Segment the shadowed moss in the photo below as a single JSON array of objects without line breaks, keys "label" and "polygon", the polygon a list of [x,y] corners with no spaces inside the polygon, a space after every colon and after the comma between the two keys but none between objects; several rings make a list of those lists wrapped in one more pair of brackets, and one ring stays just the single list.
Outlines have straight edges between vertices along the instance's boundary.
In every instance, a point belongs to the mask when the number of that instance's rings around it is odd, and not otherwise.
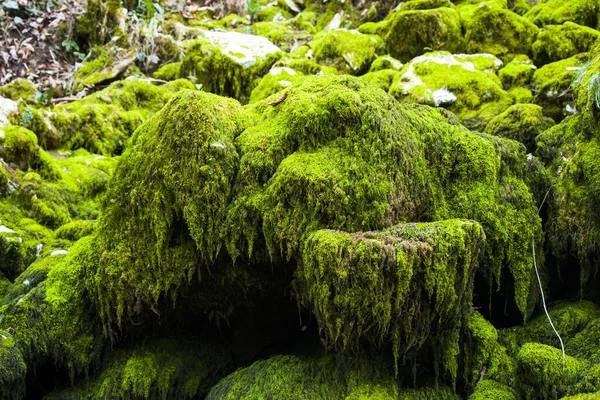
[{"label": "shadowed moss", "polygon": [[578,25],[572,22],[566,22],[562,25],[548,26],[542,29],[532,47],[533,61],[539,66],[552,62],[558,61],[583,53],[590,51],[595,43],[600,37],[600,32],[590,28]]},{"label": "shadowed moss", "polygon": [[517,400],[517,396],[514,389],[504,384],[497,382],[493,380],[485,379],[478,383],[476,390],[467,398],[470,400]]},{"label": "shadowed moss", "polygon": [[489,134],[519,141],[525,145],[528,152],[535,152],[535,138],[542,132],[552,127],[556,123],[550,118],[544,116],[542,107],[532,104],[517,104],[510,107],[490,121],[484,131]]},{"label": "shadowed moss", "polygon": [[204,396],[218,379],[231,369],[231,361],[221,348],[179,338],[180,339],[153,339],[129,348],[115,349],[104,363],[105,368],[88,383],[81,383],[73,387],[56,391],[45,397],[50,400],[55,399],[114,399],[121,398],[144,399],[190,399]]},{"label": "shadowed moss", "polygon": [[87,236],[93,233],[95,226],[94,222],[85,220],[79,220],[60,226],[55,232],[55,236],[60,239],[66,239],[72,241],[76,241],[85,236]]},{"label": "shadowed moss", "polygon": [[494,7],[487,7],[483,6],[476,9],[469,21],[465,23],[466,31],[466,48],[469,53],[489,53],[501,57],[507,56],[511,54],[528,54],[539,30],[535,25],[528,20],[508,10]]}]

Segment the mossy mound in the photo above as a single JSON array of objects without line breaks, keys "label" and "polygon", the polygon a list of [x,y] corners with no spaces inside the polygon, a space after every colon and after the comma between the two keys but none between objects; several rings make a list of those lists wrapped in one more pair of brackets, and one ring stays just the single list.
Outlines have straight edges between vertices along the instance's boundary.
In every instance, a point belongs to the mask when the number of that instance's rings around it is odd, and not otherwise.
[{"label": "mossy mound", "polygon": [[292,85],[292,83],[299,79],[302,79],[303,74],[288,67],[277,67],[270,70],[269,73],[262,78],[259,83],[254,89],[251,94],[249,103],[252,103],[261,100],[286,88]]},{"label": "mossy mound", "polygon": [[560,25],[547,26],[541,30],[535,42],[532,46],[533,60],[539,66],[552,62],[563,60],[581,53],[589,52],[600,37],[600,32],[588,27],[578,25],[572,22],[566,22]]},{"label": "mossy mound", "polygon": [[21,99],[32,103],[35,99],[37,88],[35,84],[27,80],[19,78],[1,87],[0,88],[0,95],[12,100],[17,101]]},{"label": "mossy mound", "polygon": [[388,55],[384,55],[376,58],[371,65],[369,72],[374,72],[387,69],[398,71],[402,69],[403,65],[400,61]]},{"label": "mossy mound", "polygon": [[544,116],[542,107],[532,104],[515,104],[502,113],[492,119],[485,128],[486,133],[519,141],[525,145],[528,152],[534,152],[536,147],[536,137],[542,132],[552,127],[555,123],[551,118]]},{"label": "mossy mound", "polygon": [[183,338],[175,339],[152,339],[144,343],[132,347],[113,350],[107,360],[103,362],[105,368],[95,377],[91,378],[89,382],[65,389],[56,391],[45,397],[50,400],[55,399],[67,400],[72,399],[120,399],[124,398],[147,399],[191,399],[204,397],[213,385],[231,369],[231,361],[223,349]]},{"label": "mossy mound", "polygon": [[443,106],[456,114],[464,125],[472,129],[483,130],[491,118],[499,114],[513,103],[513,97],[503,90],[498,76],[493,72],[501,66],[502,62],[494,56],[485,54],[473,55],[459,54],[455,55],[445,52],[437,52],[414,58],[404,68],[401,75],[394,82],[390,89],[390,94],[402,102],[410,103],[414,102],[436,106]]},{"label": "mossy mound", "polygon": [[[86,286],[109,332],[119,325],[124,330],[134,318],[153,318],[150,311],[160,299],[173,297],[198,274],[201,280],[202,299],[195,308],[216,318],[226,318],[257,289],[254,279],[266,266],[276,277],[297,270],[293,284],[295,297],[316,315],[323,338],[331,347],[361,349],[366,342],[391,346],[393,355],[416,359],[419,347],[433,356],[427,360],[444,360],[439,374],[452,383],[460,374],[457,358],[462,327],[470,312],[473,278],[478,269],[493,281],[505,273],[514,278],[515,290],[509,295],[523,313],[528,313],[535,299],[529,243],[533,232],[539,241],[541,232],[533,197],[524,180],[528,172],[524,148],[518,143],[468,131],[449,112],[424,106],[400,105],[384,92],[348,75],[307,77],[289,87],[285,100],[276,103],[280,93],[242,108],[237,102],[202,92],[189,91],[179,95],[134,134],[105,197],[106,208],[91,239],[96,246],[86,265]],[[414,221],[438,221],[427,224],[405,224]],[[370,282],[369,291],[360,279]],[[433,311],[426,304],[435,304]]]},{"label": "mossy mound", "polygon": [[571,22],[596,29],[600,29],[600,5],[594,0],[545,0],[534,6],[531,9],[525,16],[539,26],[562,24],[566,22]]},{"label": "mossy mound", "polygon": [[279,48],[263,37],[232,32],[199,31],[201,39],[194,41],[188,45],[186,57],[182,61],[180,73],[182,77],[187,77],[203,85],[203,89],[212,93],[235,98],[243,102],[247,102],[251,92],[256,84],[255,80],[265,75],[282,54]]},{"label": "mossy mound", "polygon": [[17,122],[31,129],[38,137],[41,146],[47,149],[61,148],[74,150],[80,148],[84,148],[91,152],[108,155],[122,152],[127,140],[136,128],[162,107],[173,94],[184,88],[190,89],[195,87],[190,81],[180,80],[157,86],[143,79],[127,79],[111,84],[108,88],[70,103],[56,106],[49,110],[29,108],[23,109]]},{"label": "mossy mound", "polygon": [[505,90],[511,88],[520,87],[529,84],[536,69],[536,67],[530,59],[525,55],[517,55],[508,63],[498,71],[498,75]]},{"label": "mossy mound", "polygon": [[309,45],[313,51],[314,59],[317,63],[334,67],[340,72],[355,75],[361,75],[368,71],[371,64],[377,56],[385,53],[385,47],[381,37],[374,35],[365,35],[357,31],[339,30],[333,30],[318,36]]},{"label": "mossy mound", "polygon": [[396,70],[390,69],[384,69],[373,72],[370,72],[360,77],[363,81],[369,82],[371,84],[375,85],[387,93],[395,80],[399,78],[400,72]]},{"label": "mossy mound", "polygon": [[501,57],[507,56],[511,54],[526,54],[530,52],[531,46],[537,36],[539,29],[532,23],[528,20],[508,10],[492,7],[487,7],[483,6],[478,8],[473,14],[471,18],[466,24],[466,50],[470,53],[489,53]]},{"label": "mossy mound", "polygon": [[582,376],[585,366],[583,362],[568,355],[565,356],[565,362],[563,367],[563,358],[560,350],[553,347],[537,343],[526,343],[521,348],[517,356],[517,370],[519,379],[518,382],[519,389],[527,398],[534,399],[540,399],[559,398],[569,393]]},{"label": "mossy mound", "polygon": [[515,390],[509,386],[489,379],[485,379],[478,383],[476,389],[468,398],[470,400],[517,400],[517,396]]},{"label": "mossy mound", "polygon": [[462,28],[459,14],[453,7],[441,7],[432,9],[405,11],[401,10],[389,14],[387,18],[372,29],[374,33],[380,33],[385,41],[390,55],[406,63],[413,58],[423,54],[427,51],[438,50],[446,50],[454,53],[462,51],[464,47],[464,39],[462,35]]},{"label": "mossy mound", "polygon": [[135,61],[137,54],[135,51],[123,49],[117,46],[108,46],[94,47],[88,55],[79,69],[73,74],[73,85],[72,90],[76,93],[88,86],[93,86],[100,83],[113,81],[119,76],[123,75],[129,67]]},{"label": "mossy mound", "polygon": [[542,106],[544,114],[559,122],[567,116],[573,114],[575,104],[573,96],[572,84],[580,67],[589,60],[589,56],[586,52],[566,59],[545,65],[535,71],[531,83],[535,93],[533,101],[536,104]]}]

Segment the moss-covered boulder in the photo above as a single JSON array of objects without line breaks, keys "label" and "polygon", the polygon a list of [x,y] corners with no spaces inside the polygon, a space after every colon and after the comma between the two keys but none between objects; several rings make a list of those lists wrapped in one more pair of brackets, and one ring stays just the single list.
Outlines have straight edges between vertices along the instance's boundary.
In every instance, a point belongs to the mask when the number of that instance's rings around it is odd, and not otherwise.
[{"label": "moss-covered boulder", "polygon": [[280,49],[264,37],[233,32],[205,31],[201,30],[194,33],[201,38],[189,44],[186,56],[182,61],[180,73],[182,77],[187,77],[203,85],[203,89],[212,93],[236,98],[243,102],[247,102],[251,92],[256,84],[255,80],[265,75],[271,67],[282,55]]},{"label": "moss-covered boulder", "polygon": [[556,123],[552,119],[543,115],[543,110],[540,106],[532,104],[515,104],[491,120],[485,128],[485,132],[492,135],[499,136],[519,141],[524,144],[529,152],[534,152],[536,145],[536,137],[542,132],[552,127]]},{"label": "moss-covered boulder", "polygon": [[371,65],[369,72],[376,72],[382,70],[389,69],[399,71],[402,69],[403,65],[400,61],[388,55],[384,55],[376,58]]},{"label": "moss-covered boulder", "polygon": [[384,69],[373,72],[370,72],[360,77],[363,80],[380,88],[386,92],[388,92],[392,85],[394,80],[398,79],[400,72],[396,70],[390,69]]},{"label": "moss-covered boulder", "polygon": [[313,51],[314,60],[318,63],[334,67],[340,72],[355,75],[361,75],[368,71],[371,64],[376,58],[376,57],[385,53],[385,47],[381,37],[374,35],[366,35],[356,31],[336,29],[316,37],[309,45]]},{"label": "moss-covered boulder", "polygon": [[524,16],[540,27],[548,25],[553,25],[562,24],[566,22],[571,22],[596,29],[600,29],[600,5],[594,0],[545,0],[534,6]]},{"label": "moss-covered boulder", "polygon": [[532,22],[508,10],[494,7],[488,7],[482,6],[477,8],[469,21],[465,23],[466,27],[466,50],[470,53],[489,53],[501,57],[507,56],[511,54],[528,54],[539,30]]},{"label": "moss-covered boulder", "polygon": [[537,68],[529,58],[525,55],[517,55],[509,62],[498,71],[498,75],[505,90],[512,88],[521,87],[530,83],[534,73]]},{"label": "moss-covered boulder", "polygon": [[519,390],[528,398],[536,399],[560,398],[569,392],[581,378],[583,374],[585,366],[583,362],[568,355],[565,356],[563,365],[563,357],[560,349],[537,343],[526,343],[522,347],[517,356],[517,366]]},{"label": "moss-covered boulder", "polygon": [[194,85],[186,80],[178,80],[162,85],[155,85],[144,79],[131,78],[113,83],[108,88],[73,102],[56,106],[48,110],[31,108],[23,108],[17,122],[32,130],[38,137],[40,145],[46,149],[60,148],[73,150],[83,148],[95,153],[109,155],[122,152],[129,137],[137,127],[162,107],[173,94],[183,89],[194,89]]},{"label": "moss-covered boulder", "polygon": [[261,100],[290,86],[297,80],[302,79],[303,75],[302,73],[288,67],[275,67],[269,71],[269,73],[262,78],[259,83],[254,89],[251,94],[249,103],[252,103]]},{"label": "moss-covered boulder", "polygon": [[462,51],[464,47],[464,39],[462,35],[462,27],[458,12],[452,7],[440,7],[431,9],[419,10],[401,10],[389,14],[387,18],[373,29],[373,33],[380,33],[384,39],[390,55],[405,63],[413,58],[433,50],[444,50],[456,53]]},{"label": "moss-covered boulder", "polygon": [[505,384],[500,383],[490,379],[485,379],[478,383],[476,388],[474,392],[467,398],[470,400],[517,400],[517,395],[515,390],[511,387]]},{"label": "moss-covered boulder", "polygon": [[531,82],[535,95],[533,101],[536,104],[540,105],[543,109],[544,114],[559,122],[567,116],[573,114],[576,109],[573,95],[572,84],[580,67],[589,60],[589,56],[586,52],[566,59],[545,65],[535,71]]},{"label": "moss-covered boulder", "polygon": [[124,49],[117,46],[110,46],[97,47],[93,48],[88,55],[79,69],[73,75],[73,84],[72,91],[78,92],[88,86],[93,86],[102,83],[109,83],[121,76],[123,76],[136,59],[137,55],[137,51]]},{"label": "moss-covered boulder", "polygon": [[600,32],[588,27],[578,25],[572,22],[565,22],[564,24],[547,26],[541,30],[535,42],[532,46],[533,61],[539,66],[552,62],[563,60],[581,53],[589,52],[600,37]]},{"label": "moss-covered boulder", "polygon": [[11,100],[16,101],[21,99],[28,102],[34,102],[37,90],[37,86],[32,82],[22,78],[19,78],[1,87],[0,88],[0,95]]},{"label": "moss-covered boulder", "polygon": [[513,97],[503,90],[500,80],[494,71],[498,69],[502,63],[499,59],[491,55],[484,54],[472,55],[459,54],[455,55],[445,52],[436,52],[414,58],[404,68],[400,76],[396,78],[390,89],[390,94],[402,102],[412,103],[413,102],[435,106],[443,106],[456,114],[464,125],[474,129],[483,130],[491,118],[499,114],[513,103]]}]

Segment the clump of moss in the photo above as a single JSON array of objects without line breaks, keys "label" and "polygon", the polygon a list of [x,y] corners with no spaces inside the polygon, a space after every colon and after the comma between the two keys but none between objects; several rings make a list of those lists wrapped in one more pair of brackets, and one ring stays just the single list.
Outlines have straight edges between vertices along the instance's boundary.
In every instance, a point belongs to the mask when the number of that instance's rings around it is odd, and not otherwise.
[{"label": "clump of moss", "polygon": [[91,221],[83,220],[79,220],[69,223],[65,224],[59,227],[55,232],[55,236],[60,239],[64,239],[72,241],[76,241],[83,237],[90,235],[94,232],[95,227],[95,223]]},{"label": "clump of moss", "polygon": [[332,30],[315,38],[309,45],[314,53],[314,58],[317,63],[335,67],[338,71],[354,75],[361,75],[368,71],[371,64],[378,56],[385,52],[385,47],[383,42],[380,37],[373,35],[365,35],[356,31],[340,30]]},{"label": "clump of moss", "polygon": [[402,102],[414,102],[436,106],[444,106],[456,114],[463,124],[473,129],[483,130],[491,118],[499,114],[513,103],[513,98],[503,90],[500,80],[494,72],[501,65],[501,61],[492,55],[452,55],[446,52],[434,52],[413,59],[404,68],[401,75],[394,82],[390,89],[390,94]]},{"label": "clump of moss", "polygon": [[268,7],[263,7],[258,11],[254,17],[256,21],[264,21],[268,22],[279,21],[283,21],[292,18],[292,15],[278,6],[266,6]]},{"label": "clump of moss", "polygon": [[542,107],[532,104],[515,104],[491,120],[485,128],[485,132],[492,135],[504,137],[510,139],[517,140],[525,145],[528,152],[534,152],[536,147],[535,139],[542,132],[552,127],[555,123],[552,119],[543,115]]},{"label": "clump of moss", "polygon": [[487,7],[483,6],[476,9],[472,17],[466,24],[466,48],[469,53],[489,53],[501,57],[507,56],[511,54],[528,54],[539,30],[535,25],[528,20],[508,10],[494,7]]},{"label": "clump of moss", "polygon": [[256,22],[250,27],[250,31],[252,34],[265,37],[278,46],[284,51],[289,51],[294,45],[295,39],[299,34],[291,27],[289,22]]},{"label": "clump of moss", "polygon": [[202,31],[203,38],[190,44],[185,58],[183,59],[180,72],[181,76],[190,77],[203,85],[204,90],[217,94],[236,98],[243,102],[247,102],[256,80],[266,74],[282,54],[279,49],[265,38],[259,36],[247,35],[235,32],[222,32]]},{"label": "clump of moss", "polygon": [[600,5],[594,0],[547,0],[532,7],[530,11],[525,16],[537,25],[541,26],[562,24],[566,22],[571,22],[596,29],[600,29]]},{"label": "clump of moss", "polygon": [[91,45],[101,45],[105,43],[110,39],[114,37],[119,37],[119,43],[125,44],[126,36],[122,11],[123,7],[120,0],[110,0],[106,1],[98,0],[89,0],[86,6],[86,13],[77,19],[75,30],[76,34],[82,41],[87,42]]},{"label": "clump of moss", "polygon": [[517,396],[515,390],[509,386],[505,384],[500,383],[490,379],[485,379],[478,383],[476,389],[468,398],[470,400],[517,400]]},{"label": "clump of moss", "polygon": [[154,339],[131,347],[114,350],[104,363],[104,369],[88,383],[82,383],[70,388],[56,391],[47,396],[48,399],[87,399],[110,398],[171,399],[190,399],[204,396],[217,381],[231,369],[231,361],[223,349],[183,338],[177,339]]},{"label": "clump of moss", "polygon": [[388,55],[383,55],[385,56],[380,56],[375,59],[371,65],[369,71],[374,72],[386,69],[389,69],[399,71],[402,69],[403,65],[400,61]]},{"label": "clump of moss", "polygon": [[293,69],[301,72],[306,75],[327,74],[337,75],[338,71],[334,67],[326,66],[321,65],[312,60],[304,58],[299,59],[293,59],[286,62],[286,66]]},{"label": "clump of moss", "polygon": [[526,343],[521,348],[517,356],[517,371],[519,379],[518,382],[519,389],[527,398],[536,399],[559,398],[567,394],[580,378],[584,370],[585,364],[581,361],[574,358],[568,355],[565,356],[565,363],[564,368],[561,350],[553,347],[537,343]]},{"label": "clump of moss", "polygon": [[0,88],[0,95],[12,100],[17,101],[20,99],[22,99],[28,102],[33,102],[35,99],[37,88],[35,84],[23,78],[19,78],[1,87]]},{"label": "clump of moss", "polygon": [[175,62],[169,63],[164,65],[154,72],[152,76],[157,79],[167,80],[168,81],[172,81],[178,79],[180,74],[181,62]]},{"label": "clump of moss", "polygon": [[196,89],[191,82],[184,80],[177,80],[164,85],[156,86],[144,79],[127,79],[111,84],[108,88],[70,103],[53,107],[48,114],[43,110],[30,110],[35,116],[29,121],[23,121],[23,125],[34,131],[38,137],[45,138],[53,137],[57,139],[42,141],[42,145],[48,148],[60,147],[73,150],[80,148],[84,148],[92,152],[108,155],[122,152],[128,138],[139,125],[160,109],[173,94],[183,89]]},{"label": "clump of moss", "polygon": [[278,355],[265,360],[258,361],[248,367],[237,371],[223,379],[208,393],[207,400],[219,399],[228,400],[243,398],[263,398],[318,399],[367,399],[371,398],[386,399],[405,399],[399,392],[394,376],[384,372],[379,363],[370,363],[365,359],[349,360],[331,355],[298,356],[294,355]]},{"label": "clump of moss", "polygon": [[270,70],[269,73],[262,78],[259,83],[254,89],[251,94],[249,103],[252,103],[268,97],[273,94],[277,93],[286,88],[292,85],[292,83],[299,79],[302,79],[303,74],[288,67],[277,67]]},{"label": "clump of moss", "polygon": [[400,72],[392,69],[384,69],[373,72],[370,72],[366,74],[361,76],[360,78],[365,81],[375,85],[383,90],[383,91],[388,92],[394,81],[399,78]]},{"label": "clump of moss", "polygon": [[447,7],[434,8],[436,9],[401,11],[390,13],[386,19],[377,25],[376,31],[382,35],[391,55],[403,62],[407,62],[413,58],[431,50],[446,50],[452,53],[459,53],[464,47],[464,41],[459,13],[453,8]]},{"label": "clump of moss", "polygon": [[22,237],[19,236],[17,232],[3,225],[0,225],[0,274],[10,280],[14,279],[22,270],[24,262],[25,254]]},{"label": "clump of moss", "polygon": [[0,143],[2,147],[0,149],[0,155],[8,162],[15,163],[22,169],[27,170],[30,165],[34,163],[37,158],[37,138],[35,134],[27,129],[17,126],[5,126],[0,129]]},{"label": "clump of moss", "polygon": [[110,46],[97,47],[93,48],[88,55],[79,69],[74,73],[73,78],[74,81],[72,91],[78,92],[88,85],[94,85],[116,79],[118,76],[126,73],[126,69],[131,65],[136,57],[136,53],[116,46]]},{"label": "clump of moss", "polygon": [[532,85],[535,92],[534,103],[542,106],[545,115],[549,116],[558,122],[565,118],[570,113],[566,110],[567,106],[573,108],[574,102],[572,84],[577,72],[582,65],[589,60],[589,56],[586,52],[563,60],[548,64],[536,70],[532,79]]},{"label": "clump of moss", "polygon": [[497,72],[504,88],[507,89],[529,84],[536,69],[536,67],[530,59],[525,55],[517,55],[508,63]]},{"label": "clump of moss", "polygon": [[533,59],[538,66],[557,61],[569,58],[578,54],[590,51],[595,43],[600,37],[600,32],[588,27],[578,25],[572,22],[566,22],[560,25],[547,26],[541,30],[535,42],[532,46]]},{"label": "clump of moss", "polygon": [[[5,398],[20,398],[24,396],[25,390],[24,380],[27,368],[23,356],[16,345],[13,336],[5,330],[0,330],[0,359],[3,363],[0,363],[0,395]],[[17,384],[14,382],[20,382]]]}]

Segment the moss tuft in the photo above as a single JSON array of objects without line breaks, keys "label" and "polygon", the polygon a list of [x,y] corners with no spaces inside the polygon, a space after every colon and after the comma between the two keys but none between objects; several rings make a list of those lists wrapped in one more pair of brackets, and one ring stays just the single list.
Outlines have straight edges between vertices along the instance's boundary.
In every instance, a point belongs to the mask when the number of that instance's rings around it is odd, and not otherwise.
[{"label": "moss tuft", "polygon": [[536,69],[536,67],[530,59],[525,55],[518,55],[497,72],[504,88],[507,89],[529,84]]},{"label": "moss tuft", "polygon": [[485,379],[480,382],[477,386],[475,392],[471,394],[468,398],[468,400],[517,400],[517,395],[513,388],[501,383],[499,383],[493,380]]},{"label": "moss tuft", "polygon": [[547,0],[533,6],[529,12],[525,16],[537,25],[541,26],[562,24],[566,22],[571,22],[596,29],[600,29],[600,5],[594,0]]},{"label": "moss tuft", "polygon": [[541,30],[535,42],[532,46],[533,60],[539,66],[552,62],[559,61],[591,50],[597,40],[600,39],[600,32],[590,28],[578,25],[572,22],[566,22],[562,25],[548,26]]},{"label": "moss tuft", "polygon": [[32,102],[36,100],[35,99],[37,88],[35,84],[23,78],[19,78],[1,87],[0,88],[0,95],[14,101],[19,101],[17,100],[22,99],[28,102]]}]

